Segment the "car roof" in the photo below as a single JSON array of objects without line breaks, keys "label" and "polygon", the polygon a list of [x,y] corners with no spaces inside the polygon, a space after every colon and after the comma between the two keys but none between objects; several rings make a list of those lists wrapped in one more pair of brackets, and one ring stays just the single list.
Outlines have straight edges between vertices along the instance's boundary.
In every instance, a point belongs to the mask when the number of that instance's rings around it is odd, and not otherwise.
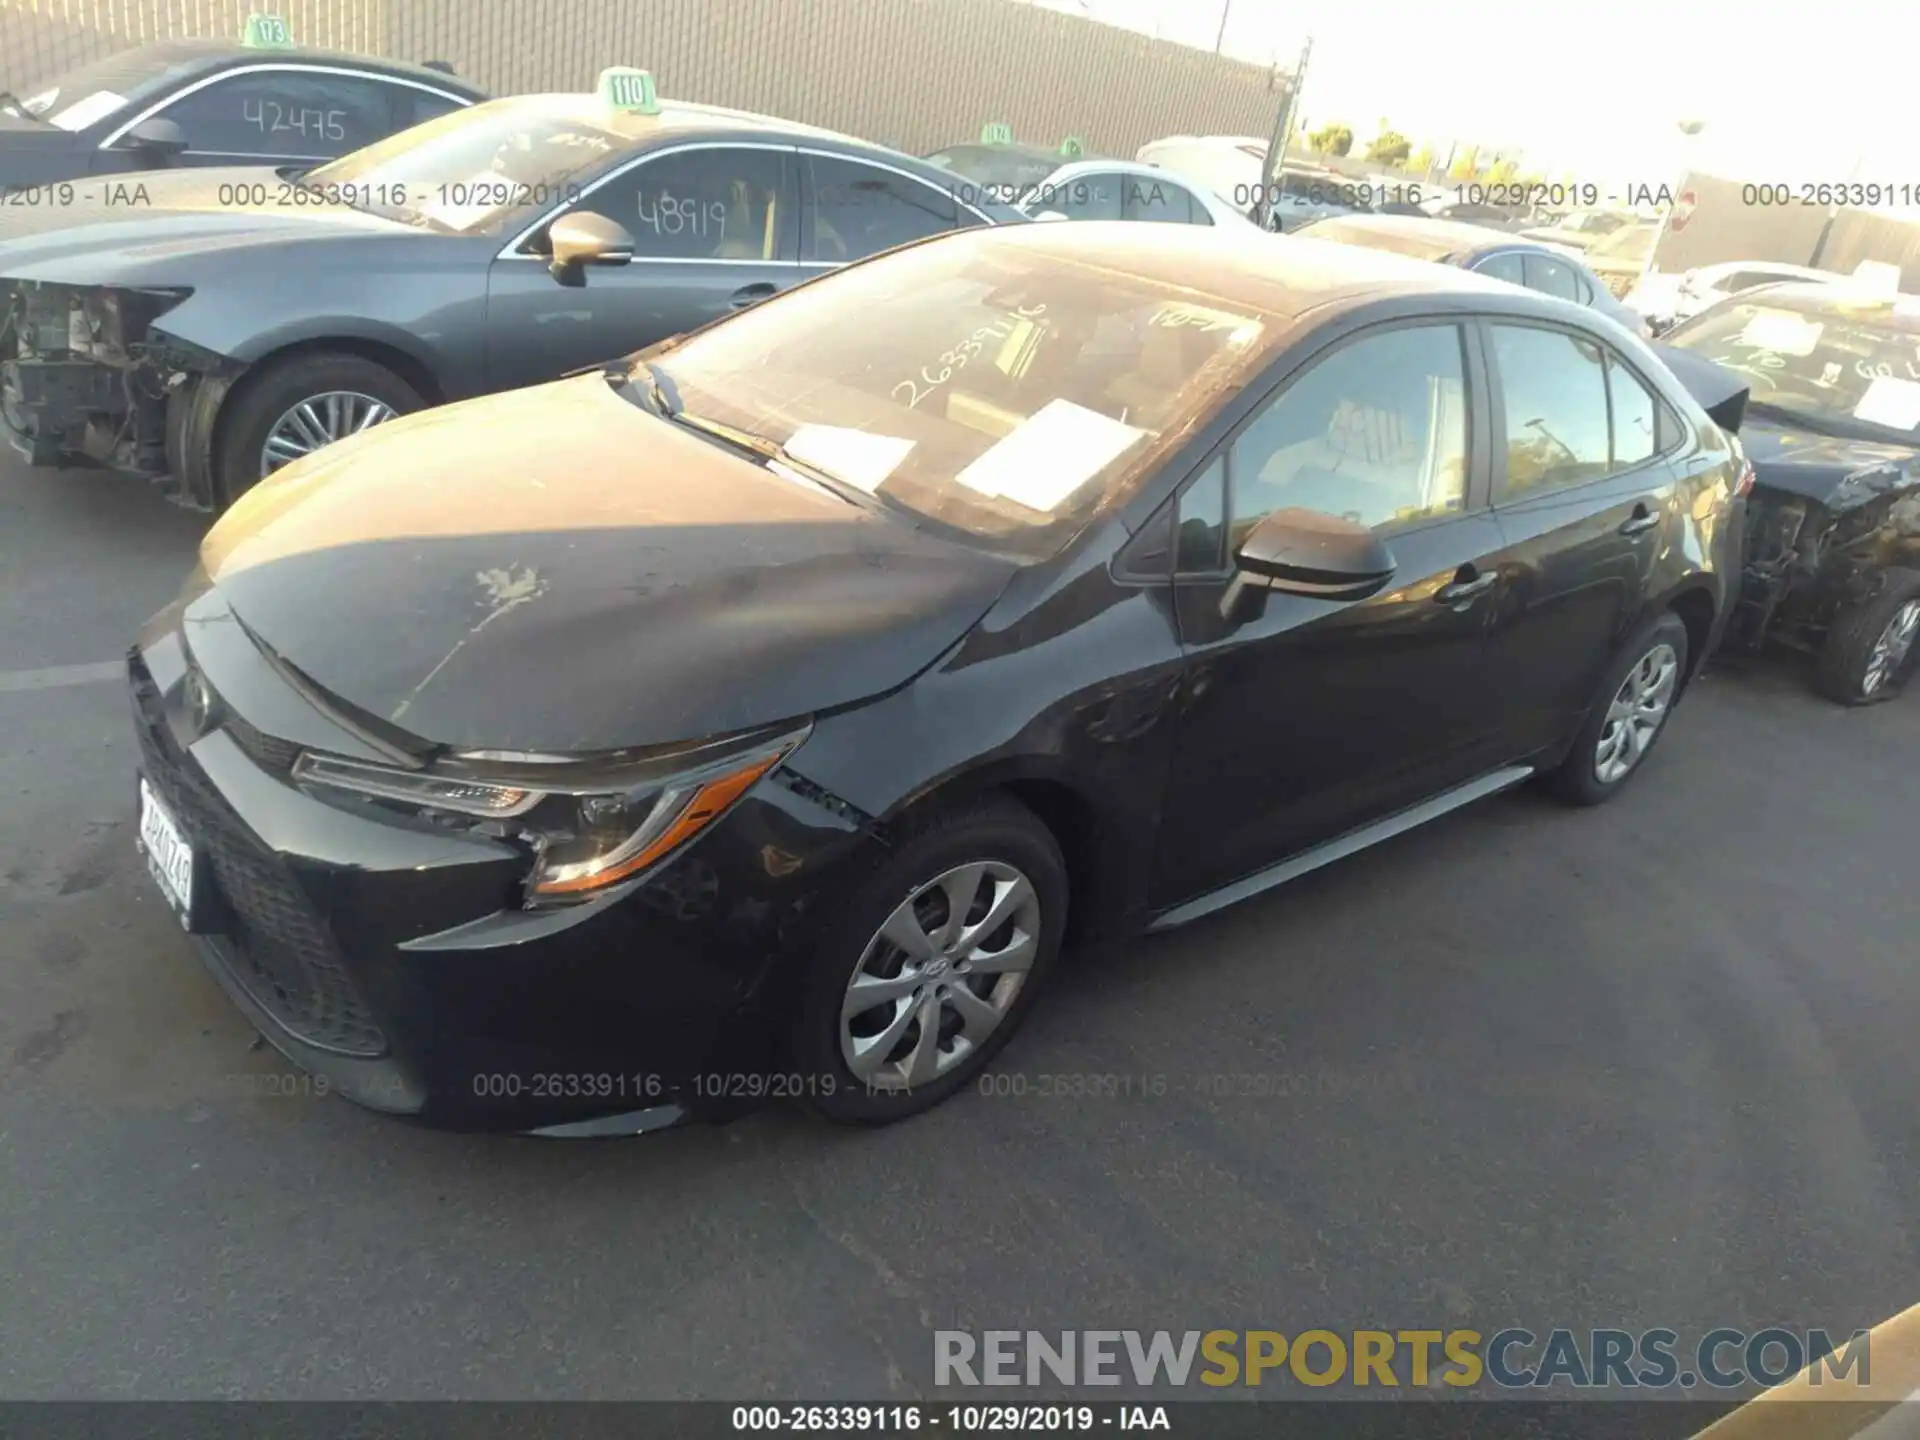
[{"label": "car roof", "polygon": [[691,135],[740,135],[757,134],[829,142],[852,149],[906,159],[923,168],[938,171],[924,161],[867,140],[801,122],[729,108],[661,98],[656,114],[606,109],[594,93],[552,92],[507,96],[487,102],[489,107],[503,108],[520,105],[539,105],[551,112],[573,113],[636,144],[657,139],[676,139]]},{"label": "car roof", "polygon": [[1465,222],[1416,216],[1357,213],[1315,222],[1314,228],[1329,237],[1339,233],[1375,237],[1385,244],[1390,243],[1395,252],[1428,261],[1436,261],[1455,256],[1475,255],[1498,248],[1536,251],[1560,255],[1561,251]]},{"label": "car roof", "polygon": [[947,234],[927,243],[1030,248],[1181,288],[1198,289],[1287,318],[1387,295],[1532,301],[1546,308],[1579,309],[1469,272],[1362,247],[1298,236],[1276,237],[1258,229],[1149,224],[1121,221],[1083,221],[1072,223],[966,229]]},{"label": "car roof", "polygon": [[349,52],[301,47],[283,49],[253,48],[233,42],[202,39],[167,39],[129,48],[89,65],[72,67],[65,75],[47,76],[46,85],[65,79],[66,74],[84,74],[102,88],[111,88],[109,82],[116,73],[140,84],[130,100],[181,81],[239,64],[304,63],[340,65],[417,80],[480,98],[486,94],[468,81],[424,65]]}]

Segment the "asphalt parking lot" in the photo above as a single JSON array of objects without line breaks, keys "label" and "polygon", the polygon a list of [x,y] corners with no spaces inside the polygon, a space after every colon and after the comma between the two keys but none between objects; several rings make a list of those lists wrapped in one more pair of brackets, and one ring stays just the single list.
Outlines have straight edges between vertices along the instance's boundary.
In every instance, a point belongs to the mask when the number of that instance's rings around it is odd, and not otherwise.
[{"label": "asphalt parking lot", "polygon": [[[1855,714],[1813,699],[1784,664],[1712,673],[1687,700],[1646,772],[1616,804],[1580,814],[1524,792],[1507,795],[1167,937],[1076,958],[999,1066],[1008,1095],[969,1094],[909,1126],[854,1134],[778,1109],[733,1125],[609,1143],[461,1137],[423,1131],[297,1091],[191,956],[132,849],[134,741],[111,663],[188,567],[203,522],[123,479],[29,471],[0,461],[0,1395],[15,1397],[892,1398],[926,1391],[935,1328],[1651,1327],[1867,1327],[1920,1299],[1920,698]],[[1132,1077],[1131,1096],[1075,1096],[1072,1076]]]}]

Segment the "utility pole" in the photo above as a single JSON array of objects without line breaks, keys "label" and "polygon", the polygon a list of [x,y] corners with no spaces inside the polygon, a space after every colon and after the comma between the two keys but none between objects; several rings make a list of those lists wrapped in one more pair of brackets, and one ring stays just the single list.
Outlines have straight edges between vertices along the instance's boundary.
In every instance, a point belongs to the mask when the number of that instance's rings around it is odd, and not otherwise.
[{"label": "utility pole", "polygon": [[1224,39],[1233,0],[1223,0],[1221,16],[1216,41],[1215,52],[1217,56],[1222,53]]},{"label": "utility pole", "polygon": [[1255,206],[1253,219],[1264,228],[1269,224],[1272,211],[1272,203],[1284,166],[1287,147],[1298,112],[1298,100],[1306,74],[1313,42],[1310,35],[1305,41],[1295,70],[1290,78],[1286,96],[1276,118],[1275,128],[1264,172],[1265,180]]}]

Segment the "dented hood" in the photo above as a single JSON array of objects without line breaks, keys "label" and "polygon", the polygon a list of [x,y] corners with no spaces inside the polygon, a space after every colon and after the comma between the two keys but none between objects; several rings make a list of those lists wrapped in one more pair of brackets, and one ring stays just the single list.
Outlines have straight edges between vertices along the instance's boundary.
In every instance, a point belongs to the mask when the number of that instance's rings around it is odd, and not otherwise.
[{"label": "dented hood", "polygon": [[256,640],[330,695],[430,742],[467,748],[572,753],[693,740],[845,705],[903,684],[967,631],[1005,588],[1016,562],[941,539],[773,471],[629,403],[594,375],[419,413],[334,445],[250,491],[208,534],[201,555],[209,577]]}]

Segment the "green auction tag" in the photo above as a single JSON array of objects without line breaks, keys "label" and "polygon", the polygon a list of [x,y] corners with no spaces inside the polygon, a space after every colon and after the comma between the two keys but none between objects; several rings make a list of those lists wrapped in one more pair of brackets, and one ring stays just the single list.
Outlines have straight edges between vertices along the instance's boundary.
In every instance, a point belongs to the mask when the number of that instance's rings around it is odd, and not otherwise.
[{"label": "green auction tag", "polygon": [[627,67],[610,67],[600,72],[596,91],[602,102],[614,109],[652,115],[660,114],[654,78],[649,71]]},{"label": "green auction tag", "polygon": [[1078,136],[1067,136],[1060,145],[1060,153],[1064,158],[1072,160],[1082,158],[1085,153],[1084,142]]},{"label": "green auction tag", "polygon": [[284,19],[278,16],[264,13],[253,13],[246,20],[242,43],[249,48],[274,49],[293,49],[294,42],[290,28]]},{"label": "green auction tag", "polygon": [[980,142],[985,145],[1007,145],[1013,142],[1013,133],[1010,125],[1003,122],[990,122],[982,126]]}]

